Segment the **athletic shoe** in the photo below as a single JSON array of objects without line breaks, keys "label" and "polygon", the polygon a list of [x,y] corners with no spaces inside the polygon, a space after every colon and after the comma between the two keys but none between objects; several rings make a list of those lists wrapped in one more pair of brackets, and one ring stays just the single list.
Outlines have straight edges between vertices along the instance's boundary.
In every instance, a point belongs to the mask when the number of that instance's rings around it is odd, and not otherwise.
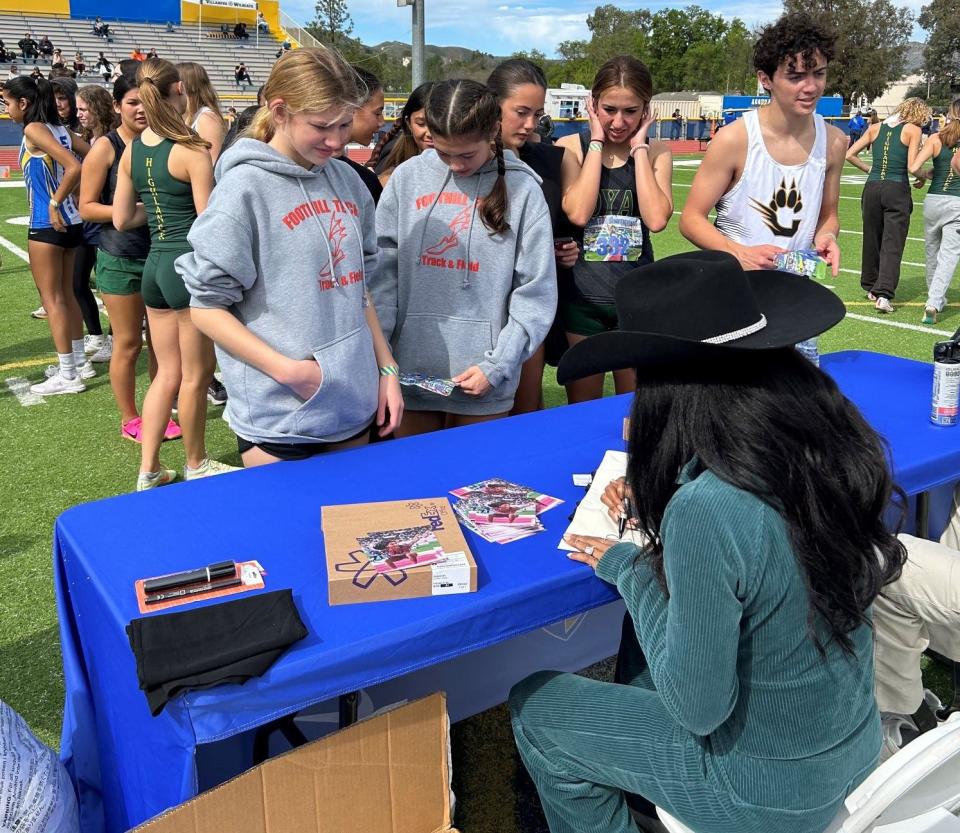
[{"label": "athletic shoe", "polygon": [[878,297],[876,301],[876,311],[889,314],[894,312],[894,308],[889,299],[882,297]]},{"label": "athletic shoe", "polygon": [[207,397],[208,401],[213,404],[219,406],[225,405],[228,398],[227,391],[221,382],[214,377],[208,387]]},{"label": "athletic shoe", "polygon": [[162,469],[156,472],[139,472],[135,491],[140,492],[166,485],[174,481],[177,476],[176,471],[172,470]]},{"label": "athletic shoe", "polygon": [[105,337],[103,334],[95,335],[88,334],[83,337],[84,345],[84,352],[88,354],[96,352],[103,344]]},{"label": "athletic shoe", "polygon": [[182,437],[182,431],[180,426],[176,422],[170,419],[165,430],[163,440],[168,441],[178,439]]},{"label": "athletic shoe", "polygon": [[935,308],[926,307],[922,319],[922,324],[935,324],[937,321],[937,316],[938,312]]},{"label": "athletic shoe", "polygon": [[87,389],[79,375],[73,379],[67,379],[58,372],[44,382],[30,386],[30,392],[39,395],[43,396],[78,393]]},{"label": "athletic shoe", "polygon": [[238,467],[234,467],[212,459],[206,458],[199,467],[193,468],[184,465],[184,480],[188,481],[231,472],[241,469]]},{"label": "athletic shoe", "polygon": [[121,436],[136,443],[142,443],[142,418],[138,416],[121,425]]},{"label": "athletic shoe", "polygon": [[943,709],[941,701],[930,689],[923,689],[923,700],[918,709],[913,715],[907,715],[885,712],[881,712],[882,728],[882,741],[880,761],[882,763],[904,746],[914,740],[922,734],[935,728],[940,721],[939,714]]},{"label": "athletic shoe", "polygon": [[89,351],[92,355],[88,356],[90,361],[96,363],[106,363],[110,361],[112,354],[113,341],[111,334],[93,338],[100,338],[100,343],[94,349]]},{"label": "athletic shoe", "polygon": [[47,319],[47,313],[42,305],[30,313],[31,317],[38,319]]},{"label": "athletic shoe", "polygon": [[877,296],[872,292],[868,291],[866,295],[867,300],[875,302],[877,300]]},{"label": "athletic shoe", "polygon": [[[79,376],[83,379],[88,379],[96,376],[96,372],[91,363],[91,360],[86,360],[77,370]],[[45,371],[46,378],[49,379],[55,376],[59,373],[59,365],[49,365]]]}]

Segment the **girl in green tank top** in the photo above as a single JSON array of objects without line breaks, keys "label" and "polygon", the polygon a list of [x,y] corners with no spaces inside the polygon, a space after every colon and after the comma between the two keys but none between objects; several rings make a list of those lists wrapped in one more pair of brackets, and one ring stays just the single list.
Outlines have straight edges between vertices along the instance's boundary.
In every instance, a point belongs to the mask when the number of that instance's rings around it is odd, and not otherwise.
[{"label": "girl in green tank top", "polygon": [[[861,268],[861,285],[869,301],[875,302],[877,312],[894,313],[892,303],[899,281],[901,264],[913,206],[908,174],[915,163],[922,139],[921,126],[930,121],[930,108],[919,98],[909,98],[902,103],[894,114],[883,122],[872,125],[847,152],[847,161],[868,175],[864,188],[861,203],[863,230]],[[872,164],[868,165],[858,157],[869,146],[872,151]],[[922,187],[922,182],[918,181],[915,187]]]},{"label": "girl in green tank top", "polygon": [[175,400],[178,404],[186,462],[183,479],[194,479],[234,469],[208,458],[205,447],[206,397],[215,366],[213,344],[191,323],[189,296],[173,261],[191,249],[186,237],[198,213],[205,208],[213,187],[213,173],[208,144],[183,122],[187,101],[176,66],[167,61],[153,58],[139,65],[136,81],[149,127],[125,148],[119,167],[113,205],[113,223],[120,232],[145,223],[150,227],[151,245],[143,273],[142,289],[158,367],[142,406],[141,463],[136,487],[139,492],[172,482],[178,473],[160,465],[159,451]]},{"label": "girl in green tank top", "polygon": [[[960,176],[952,164],[955,155],[960,153],[960,97],[953,102],[946,115],[946,121],[939,133],[929,136],[910,170],[923,181],[930,180],[929,190],[924,202],[924,230],[927,296],[922,322],[928,324],[936,323],[937,317],[946,305],[946,294],[960,259]],[[921,170],[928,159],[932,160],[934,166],[926,170]]]}]

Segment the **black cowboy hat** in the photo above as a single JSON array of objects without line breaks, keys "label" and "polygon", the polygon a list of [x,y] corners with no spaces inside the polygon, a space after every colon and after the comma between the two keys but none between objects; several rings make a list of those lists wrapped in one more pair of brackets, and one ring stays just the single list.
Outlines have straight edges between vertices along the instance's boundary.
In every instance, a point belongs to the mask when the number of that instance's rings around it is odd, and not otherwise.
[{"label": "black cowboy hat", "polygon": [[734,256],[713,250],[678,254],[624,274],[614,293],[620,329],[592,336],[570,347],[558,365],[557,378],[561,384],[606,371],[725,357],[734,359],[740,351],[774,349],[793,345],[830,329],[845,317],[845,305],[834,293],[810,279],[795,274],[771,270],[744,271]]}]

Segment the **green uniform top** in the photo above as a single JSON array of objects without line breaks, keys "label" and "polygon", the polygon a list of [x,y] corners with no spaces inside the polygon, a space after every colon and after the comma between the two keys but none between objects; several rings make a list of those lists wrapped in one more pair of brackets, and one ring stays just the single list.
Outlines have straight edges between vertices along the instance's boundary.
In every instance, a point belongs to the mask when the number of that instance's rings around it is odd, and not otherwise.
[{"label": "green uniform top", "polygon": [[881,125],[877,136],[872,146],[872,166],[866,181],[887,181],[908,182],[907,157],[907,147],[901,142],[901,136],[905,123],[901,123],[892,128],[885,124]]},{"label": "green uniform top", "polygon": [[929,189],[929,194],[955,196],[960,197],[960,176],[952,169],[951,162],[955,152],[960,152],[957,148],[947,148],[944,144],[937,155],[933,157],[933,176]]},{"label": "green uniform top", "polygon": [[174,178],[169,171],[169,155],[175,144],[172,140],[164,139],[156,146],[146,146],[139,138],[135,138],[131,146],[131,173],[133,184],[145,209],[151,236],[151,247],[163,248],[168,243],[180,248],[186,243],[188,233],[197,217],[191,184]]},{"label": "green uniform top", "polygon": [[[727,483],[693,459],[680,474],[680,486],[667,505],[661,525],[665,576],[669,596],[665,596],[640,548],[627,542],[613,546],[601,558],[596,575],[617,587],[626,604],[658,695],[675,720],[691,734],[702,737],[710,758],[740,802],[784,810],[803,809],[806,795],[841,796],[877,762],[881,743],[880,719],[874,698],[873,633],[866,623],[849,633],[854,653],[850,657],[828,638],[828,628],[820,618],[810,625],[810,596],[782,515],[755,495]],[[810,635],[813,626],[825,648],[822,657]]]}]

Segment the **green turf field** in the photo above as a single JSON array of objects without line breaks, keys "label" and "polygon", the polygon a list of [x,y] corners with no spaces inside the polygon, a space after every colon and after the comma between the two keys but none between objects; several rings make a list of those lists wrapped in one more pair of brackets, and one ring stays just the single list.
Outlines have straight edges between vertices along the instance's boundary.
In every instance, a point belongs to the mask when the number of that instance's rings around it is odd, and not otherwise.
[{"label": "green turf field", "polygon": [[[40,303],[25,261],[26,227],[8,222],[27,213],[23,188],[0,188],[0,256],[0,380],[0,422],[5,428],[0,444],[0,496],[0,697],[20,712],[45,742],[58,748],[63,689],[51,569],[51,532],[57,514],[76,504],[132,490],[139,461],[138,446],[120,438],[118,421],[104,364],[83,395],[58,397],[24,408],[8,388],[11,378],[37,382],[54,358],[47,324],[28,315]],[[932,344],[960,327],[955,290],[940,323],[932,327],[920,326],[926,292],[923,275],[922,192],[913,191],[916,204],[893,316],[876,313],[859,288],[860,230],[859,198],[864,175],[848,165],[840,198],[842,273],[828,282],[848,305],[848,318],[821,339],[821,351],[864,349],[930,361]],[[457,726],[455,733],[455,778],[459,801],[458,826],[467,833],[529,833],[531,826],[516,820],[523,815],[524,790],[518,800],[514,782],[518,765],[502,706]],[[229,463],[239,464],[235,440],[216,408],[211,408],[207,436],[209,454]],[[696,157],[676,159],[674,192],[677,214],[683,205],[696,169]],[[653,239],[658,258],[690,249],[674,223]],[[162,454],[166,466],[182,469],[183,456],[180,443],[165,443]],[[551,375],[545,382],[547,404],[554,407],[566,401]],[[945,694],[946,678],[931,672],[933,687]],[[141,359],[140,386],[146,381],[145,361]]]}]

